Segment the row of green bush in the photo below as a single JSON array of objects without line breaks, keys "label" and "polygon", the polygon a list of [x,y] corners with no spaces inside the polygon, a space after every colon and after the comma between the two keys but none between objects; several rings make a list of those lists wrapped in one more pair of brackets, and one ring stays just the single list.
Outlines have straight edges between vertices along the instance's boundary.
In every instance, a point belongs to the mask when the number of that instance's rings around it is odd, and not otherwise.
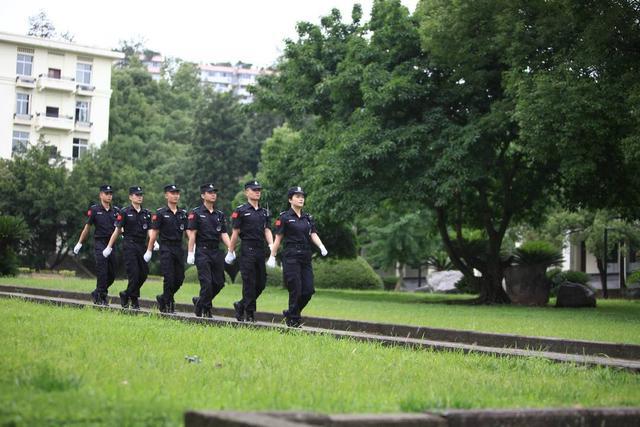
[{"label": "row of green bush", "polygon": [[[360,289],[383,289],[383,284],[382,280],[363,257],[359,257],[354,259],[330,259],[313,261],[314,277],[314,287],[319,288]],[[267,287],[284,287],[283,273],[281,267],[267,268]],[[187,269],[185,273],[185,282],[190,283],[198,283],[197,269],[193,266]],[[225,273],[226,282],[231,283],[232,281],[228,274]],[[242,281],[238,276],[236,282]]]}]

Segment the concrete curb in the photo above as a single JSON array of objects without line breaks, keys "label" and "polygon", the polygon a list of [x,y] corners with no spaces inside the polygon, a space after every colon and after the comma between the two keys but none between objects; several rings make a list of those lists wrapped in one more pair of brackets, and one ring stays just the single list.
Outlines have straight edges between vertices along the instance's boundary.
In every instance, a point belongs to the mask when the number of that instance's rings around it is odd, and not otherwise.
[{"label": "concrete curb", "polygon": [[[579,340],[570,340],[561,338],[524,336],[509,334],[486,333],[462,330],[421,327],[314,317],[304,317],[305,326],[322,329],[359,332],[390,337],[399,337],[426,340],[469,344],[487,347],[496,347],[544,351],[554,353],[563,353],[636,360],[640,360],[640,345]],[[0,291],[14,293],[19,293],[89,301],[91,296],[87,293],[50,289],[0,285]],[[270,323],[280,323],[284,320],[282,315],[264,312],[257,312],[255,317],[258,321]],[[214,314],[234,319],[234,309],[214,307]],[[180,312],[190,313],[194,310],[192,305],[179,303],[175,308]],[[156,302],[140,299],[140,307],[151,308],[156,307]],[[110,297],[111,304],[119,304],[119,297]]]},{"label": "concrete curb", "polygon": [[192,314],[179,313],[173,314],[160,313],[152,309],[144,308],[137,310],[122,309],[118,306],[107,307],[93,305],[90,301],[31,295],[27,294],[0,292],[0,298],[19,298],[27,301],[44,304],[52,304],[60,306],[83,307],[119,312],[132,315],[154,315],[173,320],[210,325],[276,330],[289,333],[298,333],[310,335],[328,335],[338,339],[350,339],[355,341],[375,343],[392,346],[439,351],[456,351],[464,353],[476,353],[500,357],[535,357],[544,358],[555,362],[570,363],[589,366],[597,366],[628,370],[634,372],[640,372],[640,360],[629,360],[595,356],[557,353],[518,349],[489,347],[470,344],[446,342],[421,339],[385,336],[352,331],[328,330],[319,328],[307,327],[300,329],[291,329],[282,324],[266,322],[244,323],[227,317],[215,316],[211,318],[199,318]]},{"label": "concrete curb", "polygon": [[264,427],[278,426],[289,427],[314,426],[347,427],[356,427],[375,426],[380,427],[403,426],[450,427],[492,427],[496,426],[509,427],[513,426],[538,427],[637,427],[640,423],[640,407],[624,408],[569,408],[489,410],[460,410],[405,414],[345,414],[329,415],[301,412],[273,412],[193,411],[187,411],[184,416],[185,427],[232,427],[241,426]]}]

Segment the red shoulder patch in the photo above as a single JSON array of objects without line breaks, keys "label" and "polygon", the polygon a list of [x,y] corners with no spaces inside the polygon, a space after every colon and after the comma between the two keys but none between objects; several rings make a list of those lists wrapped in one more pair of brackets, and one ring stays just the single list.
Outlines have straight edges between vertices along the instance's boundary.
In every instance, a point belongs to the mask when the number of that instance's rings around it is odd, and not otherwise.
[{"label": "red shoulder patch", "polygon": [[276,219],[275,226],[278,227],[281,225],[281,221],[279,218],[277,221]]},{"label": "red shoulder patch", "polygon": [[195,218],[195,214],[194,213],[190,213],[188,216],[189,221],[190,220]]},{"label": "red shoulder patch", "polygon": [[157,214],[154,214],[152,217],[152,221],[156,221],[158,217],[157,218]]},{"label": "red shoulder patch", "polygon": [[118,220],[116,221],[121,221],[123,218],[121,214],[118,214],[116,218]]},{"label": "red shoulder patch", "polygon": [[231,216],[234,219],[238,217],[239,216],[238,212],[234,211]]},{"label": "red shoulder patch", "polygon": [[87,212],[87,216],[91,216],[92,215],[92,211],[90,208]]}]

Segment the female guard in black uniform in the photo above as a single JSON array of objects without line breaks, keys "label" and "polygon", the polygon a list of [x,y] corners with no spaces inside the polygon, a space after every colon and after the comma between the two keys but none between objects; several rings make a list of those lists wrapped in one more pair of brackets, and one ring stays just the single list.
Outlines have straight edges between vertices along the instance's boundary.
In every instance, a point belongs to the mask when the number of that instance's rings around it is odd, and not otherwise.
[{"label": "female guard in black uniform", "polygon": [[288,309],[283,311],[288,327],[301,327],[301,312],[310,300],[314,292],[313,279],[313,273],[311,261],[311,242],[320,249],[322,257],[327,255],[326,249],[317,233],[312,216],[302,210],[306,195],[300,186],[290,188],[288,192],[288,199],[291,206],[289,210],[281,213],[275,224],[276,237],[266,266],[275,267],[275,256],[283,239],[285,244],[282,260],[284,279],[289,292],[289,304]]}]

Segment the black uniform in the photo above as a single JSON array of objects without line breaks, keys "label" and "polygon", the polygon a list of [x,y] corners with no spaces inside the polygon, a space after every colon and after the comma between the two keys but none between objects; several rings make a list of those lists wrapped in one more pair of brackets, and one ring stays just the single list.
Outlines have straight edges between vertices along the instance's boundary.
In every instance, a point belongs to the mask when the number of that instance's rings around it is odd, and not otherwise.
[{"label": "black uniform", "polygon": [[106,247],[115,228],[116,219],[119,211],[115,206],[107,210],[100,204],[95,204],[88,209],[86,223],[95,226],[94,237],[94,246],[96,270],[97,281],[96,288],[92,293],[94,300],[106,303],[108,295],[108,289],[113,283],[115,279],[116,263],[115,254],[106,258],[101,254]]},{"label": "black uniform", "polygon": [[227,232],[225,215],[218,210],[209,211],[203,204],[189,212],[187,229],[197,231],[196,238],[195,264],[197,268],[200,285],[199,297],[194,301],[196,305],[196,312],[211,312],[213,298],[217,295],[224,286],[224,257],[223,252],[219,250],[220,235]]},{"label": "black uniform", "polygon": [[240,318],[245,311],[248,318],[252,319],[256,310],[256,301],[266,286],[265,245],[265,230],[269,227],[270,219],[268,210],[262,207],[254,208],[251,204],[247,203],[236,208],[232,215],[232,227],[239,230],[239,234],[241,241],[241,251],[239,261],[243,284],[242,295],[242,300],[237,303],[237,314]]},{"label": "black uniform", "polygon": [[299,218],[293,209],[281,213],[275,224],[276,228],[275,233],[283,235],[284,249],[282,261],[284,280],[289,292],[289,307],[284,313],[288,322],[298,326],[301,316],[301,312],[308,303],[315,291],[313,284],[313,274],[311,260],[312,253],[311,246],[311,234],[317,232],[312,216],[302,211]]},{"label": "black uniform", "polygon": [[146,251],[146,239],[151,220],[151,214],[147,209],[141,208],[139,212],[132,206],[121,210],[117,217],[116,227],[122,227],[124,231],[123,249],[128,281],[128,288],[120,294],[131,300],[133,305],[137,306],[137,301],[140,295],[140,289],[148,275],[148,265],[143,256]]},{"label": "black uniform", "polygon": [[178,208],[175,213],[167,206],[157,209],[156,213],[152,215],[151,228],[159,231],[160,253],[160,261],[161,271],[163,275],[163,291],[162,298],[165,305],[174,302],[174,295],[182,285],[184,280],[184,251],[182,245],[182,237],[187,225],[187,213],[185,209]]}]

